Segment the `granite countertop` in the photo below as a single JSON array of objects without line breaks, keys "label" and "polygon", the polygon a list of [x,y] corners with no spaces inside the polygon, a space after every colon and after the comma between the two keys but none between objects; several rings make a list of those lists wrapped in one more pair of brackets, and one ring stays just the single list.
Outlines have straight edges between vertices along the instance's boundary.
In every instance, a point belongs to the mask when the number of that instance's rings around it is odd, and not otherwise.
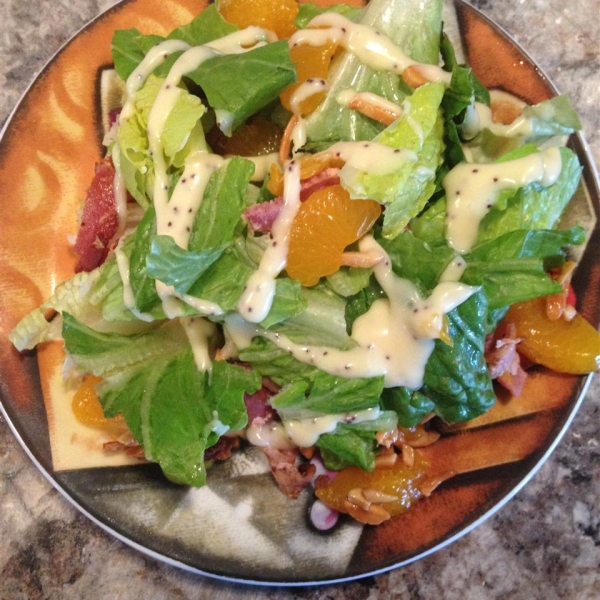
[{"label": "granite countertop", "polygon": [[[356,582],[315,588],[281,589],[237,586],[192,575],[147,557],[116,540],[78,513],[40,474],[13,437],[5,421],[0,416],[0,599],[159,598],[252,598],[327,599],[432,598],[457,599],[502,598],[520,600],[565,598],[582,600],[600,597],[600,426],[600,379],[596,377],[573,424],[551,457],[523,490],[493,517],[454,544],[407,567]],[[480,0],[472,2],[514,36],[561,90],[569,95],[578,111],[596,164],[600,164],[600,1],[594,0]],[[4,121],[32,78],[52,54],[75,32],[90,19],[113,4],[114,0],[56,0],[32,3],[15,0],[0,0],[0,122]]]}]

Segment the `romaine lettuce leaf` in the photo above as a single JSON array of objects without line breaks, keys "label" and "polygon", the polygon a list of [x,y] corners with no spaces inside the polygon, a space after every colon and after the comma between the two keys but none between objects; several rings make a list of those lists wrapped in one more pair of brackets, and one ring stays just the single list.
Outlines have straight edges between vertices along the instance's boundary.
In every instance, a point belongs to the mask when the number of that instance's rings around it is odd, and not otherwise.
[{"label": "romaine lettuce leaf", "polygon": [[348,163],[341,169],[340,178],[343,186],[353,198],[366,198],[375,200],[385,205],[383,232],[384,237],[392,238],[399,234],[409,221],[421,211],[435,190],[435,180],[436,172],[442,161],[443,145],[443,117],[439,108],[446,87],[440,81],[420,86],[403,104],[404,111],[401,117],[378,135],[374,140],[389,147],[411,151],[416,154],[416,160],[407,159],[399,168],[388,174],[376,174],[362,170]]},{"label": "romaine lettuce leaf", "polygon": [[244,123],[246,119],[278,98],[279,94],[289,85],[296,81],[296,72],[294,64],[291,60],[287,40],[280,41],[257,47],[244,53],[219,56],[205,61],[196,69],[186,74],[186,77],[201,87],[210,105],[217,113],[217,122],[221,130],[228,135]]},{"label": "romaine lettuce leaf", "polygon": [[382,396],[381,403],[382,408],[393,411],[398,415],[398,424],[403,427],[412,427],[416,425],[427,415],[434,412],[435,404],[433,400],[424,395],[419,390],[415,391],[402,387],[384,389]]},{"label": "romaine lettuce leaf", "polygon": [[434,350],[425,368],[424,379],[424,386],[419,390],[422,395],[432,400],[435,404],[434,412],[447,422],[458,422],[472,419],[489,410],[496,400],[484,355],[485,338],[487,333],[488,311],[487,302],[484,291],[472,296],[448,314],[449,332],[453,342],[451,346],[436,339]]},{"label": "romaine lettuce leaf", "polygon": [[261,387],[261,380],[257,374],[223,361],[214,362],[210,373],[200,372],[194,362],[193,353],[183,329],[177,321],[171,321],[146,333],[130,336],[97,333],[65,314],[63,332],[66,348],[78,368],[83,372],[91,372],[103,378],[97,389],[106,416],[124,415],[127,424],[137,441],[141,444],[148,459],[159,463],[167,477],[185,484],[200,486],[205,484],[204,450],[218,440],[221,431],[239,429],[248,424],[244,401],[244,392],[254,393]]},{"label": "romaine lettuce leaf", "polygon": [[569,230],[517,230],[503,235],[495,240],[479,245],[464,257],[467,267],[460,280],[471,285],[481,285],[486,293],[490,310],[500,308],[537,297],[560,292],[560,285],[547,275],[547,270],[561,265],[566,257],[563,248],[582,243],[585,236],[583,229],[576,227]]},{"label": "romaine lettuce leaf", "polygon": [[[357,57],[349,53],[341,53],[332,63],[328,77],[330,89],[325,99],[306,121],[308,141],[307,148],[319,150],[337,141],[371,140],[384,127],[367,117],[339,104],[336,99],[341,91],[351,88],[357,92],[369,92],[378,94],[391,101],[401,103],[409,92],[398,75],[387,72],[376,72],[361,63]],[[412,59],[436,65],[438,61],[442,2],[438,0],[371,0],[359,23],[375,28],[386,35]]]},{"label": "romaine lettuce leaf", "polygon": [[[478,239],[478,243],[491,240],[511,231],[525,229],[551,229],[556,226],[564,210],[578,187],[582,169],[576,154],[567,148],[560,148],[562,167],[561,174],[555,183],[547,187],[533,184],[520,189],[505,201],[504,205],[498,203],[489,211],[480,224]],[[528,150],[524,147],[505,156],[503,160],[517,158]]]},{"label": "romaine lettuce leaf", "polygon": [[301,288],[301,295],[305,301],[304,309],[286,320],[282,320],[270,329],[287,336],[295,343],[316,346],[329,346],[343,349],[347,349],[355,345],[354,341],[349,337],[346,331],[345,312],[345,302],[339,296],[323,287]]},{"label": "romaine lettuce leaf", "polygon": [[225,243],[220,246],[212,247],[205,250],[195,251],[189,251],[181,248],[171,236],[157,235],[152,240],[150,251],[146,258],[146,273],[149,278],[160,281],[173,287],[178,293],[185,294],[191,286],[222,254],[229,244]]},{"label": "romaine lettuce leaf", "polygon": [[340,14],[353,21],[359,21],[365,9],[341,3],[334,4],[329,6],[320,6],[311,2],[301,2],[298,7],[299,9],[298,14],[294,22],[295,26],[299,29],[305,28],[314,17],[325,12],[334,12]]},{"label": "romaine lettuce leaf", "polygon": [[[155,45],[167,39],[179,39],[193,46],[202,45],[235,31],[239,28],[225,21],[217,10],[215,5],[211,4],[202,11],[189,24],[181,26],[170,33],[166,38],[156,35],[144,35],[136,29],[118,30],[114,32],[111,47],[116,72],[125,81],[129,76],[142,61],[147,52]],[[180,56],[181,52],[177,52],[170,56],[154,73],[164,77],[176,59]]]},{"label": "romaine lettuce leaf", "polygon": [[395,413],[391,411],[383,411],[377,419],[353,424],[339,424],[334,432],[322,435],[316,444],[326,467],[333,470],[339,470],[346,467],[355,465],[367,471],[372,471],[375,467],[375,462],[378,445],[375,435],[377,431],[393,431],[397,424],[397,418]]},{"label": "romaine lettuce leaf", "polygon": [[312,418],[321,415],[357,412],[378,406],[383,387],[384,380],[383,376],[369,379],[356,378],[358,379],[340,378],[318,370],[311,382],[303,380],[284,387],[278,394],[271,398],[270,403],[277,411],[283,420]]},{"label": "romaine lettuce leaf", "polygon": [[[164,80],[151,75],[132,99],[134,109],[133,113],[121,119],[117,137],[119,151],[116,160],[117,166],[125,181],[126,188],[142,207],[147,207],[153,197],[154,175],[154,163],[150,155],[147,128],[150,111]],[[185,160],[193,152],[206,150],[206,144],[200,120],[206,110],[199,98],[190,94],[184,88],[178,88],[178,96],[172,110],[167,117],[161,141],[173,184],[178,179]]]}]

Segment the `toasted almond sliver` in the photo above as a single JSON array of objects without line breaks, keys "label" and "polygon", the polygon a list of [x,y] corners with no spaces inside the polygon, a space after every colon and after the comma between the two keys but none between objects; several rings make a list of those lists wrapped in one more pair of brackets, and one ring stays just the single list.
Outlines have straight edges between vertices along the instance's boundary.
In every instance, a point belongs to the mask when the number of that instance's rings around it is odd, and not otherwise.
[{"label": "toasted almond sliver", "polygon": [[417,66],[413,65],[405,69],[402,74],[402,78],[407,85],[412,88],[415,89],[429,82],[429,81],[420,71]]},{"label": "toasted almond sliver", "polygon": [[393,467],[396,463],[398,456],[392,447],[386,449],[381,451],[376,457],[375,462],[376,468],[389,468]]},{"label": "toasted almond sliver", "polygon": [[363,495],[368,501],[379,504],[384,503],[398,501],[399,497],[394,495],[388,494],[372,488],[368,488],[363,490]]},{"label": "toasted almond sliver", "polygon": [[372,502],[365,497],[361,488],[354,488],[348,492],[347,501],[356,506],[368,511],[370,507]]},{"label": "toasted almond sliver", "polygon": [[402,460],[405,465],[410,468],[414,466],[414,462],[415,458],[414,452],[414,448],[404,442],[401,447],[402,453]]},{"label": "toasted almond sliver", "polygon": [[298,450],[301,455],[308,460],[312,459],[314,455],[315,449],[314,445],[310,447],[304,448],[299,448]]},{"label": "toasted almond sliver", "polygon": [[358,93],[347,106],[385,125],[390,125],[401,116],[402,112],[401,110],[396,111],[385,108],[371,102],[369,102],[367,95]]},{"label": "toasted almond sliver", "polygon": [[397,441],[398,437],[398,430],[397,428],[393,431],[380,431],[376,432],[376,440],[378,444],[385,447],[385,448],[389,448]]},{"label": "toasted almond sliver", "polygon": [[344,252],[342,255],[342,266],[347,266],[357,268],[370,268],[378,264],[384,257],[382,253],[375,251],[369,251],[367,252]]},{"label": "toasted almond sliver", "polygon": [[345,511],[352,517],[363,524],[378,525],[391,518],[390,513],[378,504],[371,504],[371,505],[368,511],[356,506],[350,502],[345,501],[343,506]]}]

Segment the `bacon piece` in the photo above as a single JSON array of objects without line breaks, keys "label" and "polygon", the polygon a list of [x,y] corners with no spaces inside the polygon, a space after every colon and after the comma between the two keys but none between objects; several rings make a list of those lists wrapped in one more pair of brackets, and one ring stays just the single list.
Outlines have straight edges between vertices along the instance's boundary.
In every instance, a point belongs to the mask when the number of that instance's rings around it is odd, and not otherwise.
[{"label": "bacon piece", "polygon": [[258,425],[274,421],[277,416],[275,410],[267,403],[272,394],[270,392],[267,387],[264,386],[253,394],[245,394],[244,399],[248,416],[248,423]]},{"label": "bacon piece", "polygon": [[[284,203],[283,197],[278,197],[269,201],[253,205],[244,211],[242,217],[247,220],[252,230],[263,234],[269,233],[273,224],[279,213]],[[301,182],[300,199],[303,203],[314,192],[327,187],[339,184],[339,168],[330,167],[316,174]]]},{"label": "bacon piece", "polygon": [[87,192],[86,199],[84,204],[81,222],[74,247],[74,251],[80,256],[74,272],[90,271],[103,263],[110,249],[110,243],[117,232],[119,221],[113,190],[113,182],[115,171],[111,158],[106,158],[96,164],[94,178]]},{"label": "bacon piece", "polygon": [[305,201],[314,192],[324,188],[339,184],[340,182],[339,173],[340,169],[335,167],[329,167],[301,182],[300,200]]},{"label": "bacon piece", "polygon": [[269,201],[253,205],[245,210],[242,216],[248,222],[253,232],[265,234],[269,233],[274,222],[283,206],[284,202],[283,197],[278,197]]},{"label": "bacon piece", "polygon": [[281,491],[289,497],[293,499],[297,498],[301,492],[312,480],[316,472],[316,468],[314,464],[306,463],[296,464],[299,455],[298,450],[283,450],[271,447],[262,447],[261,449],[267,457],[270,467],[277,484]]},{"label": "bacon piece", "polygon": [[233,449],[239,448],[240,443],[239,436],[221,436],[216,444],[207,449],[204,454],[204,461],[213,460],[217,460],[222,461],[230,458]]},{"label": "bacon piece", "polygon": [[122,452],[129,456],[136,458],[141,461],[146,461],[143,449],[133,438],[131,442],[125,442],[117,440],[110,441],[103,444],[103,449],[105,453],[113,454]]},{"label": "bacon piece", "polygon": [[520,395],[527,376],[520,363],[520,357],[517,351],[517,346],[523,340],[516,337],[516,329],[513,323],[508,323],[499,327],[495,334],[486,341],[486,348],[485,357],[488,364],[489,371],[491,379],[495,379],[514,396]]}]

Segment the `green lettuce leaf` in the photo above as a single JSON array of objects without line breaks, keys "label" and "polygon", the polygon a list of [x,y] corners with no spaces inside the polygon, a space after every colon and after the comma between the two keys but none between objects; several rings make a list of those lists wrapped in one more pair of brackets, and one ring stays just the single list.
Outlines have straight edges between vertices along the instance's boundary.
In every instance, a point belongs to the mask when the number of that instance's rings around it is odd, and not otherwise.
[{"label": "green lettuce leaf", "polygon": [[441,82],[422,85],[403,103],[404,111],[402,116],[373,140],[392,148],[409,150],[415,153],[417,157],[416,161],[407,159],[400,167],[391,173],[382,175],[360,170],[348,163],[341,169],[340,176],[342,184],[354,198],[367,198],[375,200],[385,205],[383,232],[384,237],[394,238],[405,227],[409,220],[421,211],[435,190],[435,174],[442,160],[443,144],[443,119],[440,107],[445,87]]},{"label": "green lettuce leaf", "polygon": [[484,292],[479,292],[468,299],[448,314],[449,332],[453,342],[452,346],[448,345],[440,340],[436,340],[434,350],[426,366],[424,376],[424,385],[419,392],[435,403],[434,412],[447,422],[458,422],[472,419],[488,411],[496,400],[484,355],[485,338],[487,333],[488,311],[486,298]]},{"label": "green lettuce leaf", "polygon": [[154,236],[149,253],[146,258],[146,273],[149,278],[161,281],[167,285],[171,285],[177,292],[185,294],[196,280],[219,258],[228,246],[227,244],[195,252],[182,249],[170,236]]},{"label": "green lettuce leaf", "polygon": [[423,394],[419,391],[413,391],[403,387],[397,387],[384,389],[382,396],[381,403],[382,408],[393,411],[397,414],[398,420],[398,424],[403,427],[412,427],[416,425],[427,415],[435,411],[435,402]]},{"label": "green lettuce leaf", "polygon": [[[171,321],[146,333],[129,336],[99,333],[79,323],[69,315],[65,313],[63,331],[66,348],[79,370],[100,375],[104,379],[98,387],[99,398],[106,416],[124,415],[127,424],[149,459],[159,463],[167,477],[188,485],[202,486],[205,482],[204,450],[217,441],[223,431],[243,428],[248,423],[244,401],[244,392],[254,393],[261,387],[261,380],[257,374],[223,361],[214,362],[211,373],[200,372],[197,368],[185,333],[177,321]],[[172,402],[177,397],[176,407]]]},{"label": "green lettuce leaf", "polygon": [[517,230],[503,235],[495,240],[479,245],[464,257],[467,267],[460,280],[471,285],[481,285],[486,293],[490,310],[500,308],[537,297],[560,292],[560,285],[547,275],[547,270],[561,265],[566,257],[563,248],[582,243],[585,236],[583,229],[576,227],[569,230]]},{"label": "green lettuce leaf", "polygon": [[[382,130],[383,126],[367,117],[339,104],[336,99],[341,91],[350,88],[357,92],[369,92],[378,94],[395,103],[401,103],[409,92],[398,75],[383,71],[377,72],[362,64],[354,54],[342,52],[332,63],[328,77],[330,89],[325,99],[306,121],[308,141],[307,148],[319,150],[338,141],[370,140]],[[386,35],[412,59],[436,65],[438,61],[442,2],[438,0],[372,0],[368,5],[359,23],[375,28]]]},{"label": "green lettuce leaf", "polygon": [[318,371],[312,381],[305,381],[295,382],[285,387],[270,400],[270,404],[275,408],[283,420],[311,418],[320,415],[346,413],[353,413],[378,406],[383,387],[383,377],[364,379],[356,379],[342,378]]},{"label": "green lettuce leaf", "polygon": [[[561,174],[555,183],[546,187],[536,184],[531,184],[513,193],[504,203],[498,203],[489,211],[480,224],[478,239],[478,243],[491,240],[511,231],[523,229],[551,229],[556,226],[567,205],[578,187],[582,169],[576,154],[567,148],[559,148],[562,164]],[[528,146],[504,156],[502,160],[507,160],[525,155],[533,146]]]},{"label": "green lettuce leaf", "polygon": [[296,73],[294,64],[291,60],[287,41],[281,40],[243,53],[215,57],[204,62],[194,71],[187,73],[186,77],[201,87],[207,98],[209,104],[217,113],[217,121],[221,129],[228,135],[244,123],[246,119],[275,100],[284,89],[296,80]]},{"label": "green lettuce leaf", "polygon": [[[135,28],[126,30],[116,30],[113,36],[111,47],[114,65],[118,75],[125,81],[142,61],[147,53],[152,47],[166,39],[179,39],[193,46],[202,45],[238,30],[237,26],[229,23],[222,18],[215,5],[211,4],[202,11],[191,22],[172,31],[166,38],[156,35],[145,35]],[[155,70],[155,75],[164,76],[182,52],[175,52],[164,63]]]},{"label": "green lettuce leaf", "polygon": [[339,470],[349,466],[357,466],[367,471],[372,471],[375,467],[376,452],[379,446],[375,436],[377,431],[392,431],[397,426],[397,418],[395,413],[391,411],[383,411],[378,418],[372,421],[366,421],[354,424],[339,424],[334,432],[322,435],[316,444],[319,449],[324,463],[327,468],[334,470]]},{"label": "green lettuce leaf", "polygon": [[294,22],[295,26],[299,29],[305,28],[314,17],[325,12],[333,12],[340,14],[353,21],[359,21],[364,12],[364,8],[357,8],[357,7],[341,3],[328,6],[321,6],[308,2],[301,2],[298,7],[299,9],[298,14]]}]

